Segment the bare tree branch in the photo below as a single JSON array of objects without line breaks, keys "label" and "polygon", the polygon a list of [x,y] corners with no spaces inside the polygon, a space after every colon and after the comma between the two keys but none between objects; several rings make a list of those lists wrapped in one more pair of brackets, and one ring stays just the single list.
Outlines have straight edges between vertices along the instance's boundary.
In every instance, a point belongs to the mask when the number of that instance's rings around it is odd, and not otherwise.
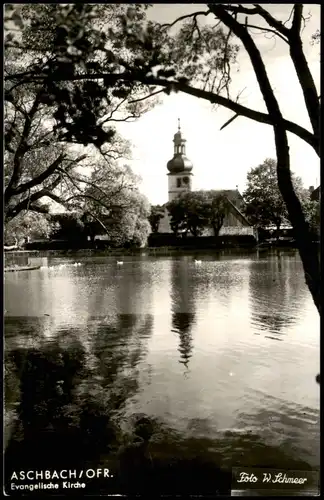
[{"label": "bare tree branch", "polygon": [[58,167],[63,160],[65,155],[61,154],[53,163],[43,172],[39,175],[33,179],[25,183],[21,184],[16,188],[12,191],[12,195],[15,196],[23,193],[40,184],[54,173],[58,168]]},{"label": "bare tree branch", "polygon": [[36,192],[26,198],[22,201],[17,204],[13,207],[8,208],[5,212],[5,216],[6,220],[16,217],[22,210],[26,210],[28,206],[31,206],[33,202],[37,201],[43,197],[47,196],[53,199],[59,203],[63,201],[58,197],[51,192],[57,187],[57,186],[61,181],[61,176],[58,176],[51,184],[51,185]]},{"label": "bare tree branch", "polygon": [[120,205],[106,205],[105,203],[91,195],[82,193],[78,194],[76,194],[63,201],[61,199],[60,203],[68,204],[71,200],[76,199],[88,199],[94,201],[94,202],[99,204],[105,208],[109,211],[113,208],[129,208],[125,205],[126,206]]},{"label": "bare tree branch", "polygon": [[26,117],[24,126],[16,152],[14,156],[13,165],[13,172],[10,180],[5,191],[5,203],[9,200],[11,192],[15,185],[18,181],[21,168],[21,160],[25,152],[27,145],[27,140],[31,127],[33,118],[38,110],[40,93],[37,93],[34,100],[33,104],[29,112]]},{"label": "bare tree branch", "polygon": [[[214,93],[210,92],[190,86],[184,83],[156,77],[152,76],[142,75],[139,72],[136,77],[128,72],[123,73],[113,74],[100,73],[75,75],[71,77],[58,76],[53,79],[56,81],[64,81],[68,79],[75,80],[90,80],[94,79],[98,80],[108,78],[112,81],[124,80],[127,81],[134,81],[134,78],[143,83],[149,85],[160,86],[168,88],[172,87],[177,90],[181,91],[193,96],[207,100],[213,104],[218,104],[233,111],[238,114],[246,117],[258,122],[273,125],[273,122],[269,114],[263,113],[246,107],[238,103]],[[306,142],[319,154],[319,139],[302,127],[295,123],[288,120],[284,120],[284,124],[287,131],[296,135]],[[39,78],[43,78],[40,74]]]},{"label": "bare tree branch", "polygon": [[256,13],[260,15],[268,24],[274,28],[281,34],[289,38],[290,30],[290,29],[285,26],[281,21],[279,21],[273,17],[270,13],[259,4],[254,4],[256,11]]},{"label": "bare tree branch", "polygon": [[114,113],[117,112],[120,107],[125,103],[126,99],[126,98],[119,102],[115,108],[111,110],[110,114],[106,117],[102,119],[102,121],[98,124],[101,125],[102,125],[108,121],[110,121],[111,120]]},{"label": "bare tree branch", "polygon": [[211,13],[210,12],[209,10],[207,11],[199,11],[192,14],[184,15],[179,17],[174,21],[171,23],[166,23],[161,25],[161,28],[170,28],[174,26],[176,24],[184,20],[192,18],[196,19],[198,16],[202,15],[206,16]]},{"label": "bare tree branch", "polygon": [[147,95],[141,98],[135,99],[128,102],[131,104],[136,103],[147,99],[153,96],[164,92],[164,90],[162,89]]},{"label": "bare tree branch", "polygon": [[236,115],[235,115],[226,122],[220,129],[220,131],[224,129],[227,126],[239,116],[237,113]]},{"label": "bare tree branch", "polygon": [[[76,183],[76,182],[80,182],[90,186],[102,193],[105,197],[111,196],[111,193],[108,193],[101,189],[99,185],[87,180],[75,176],[73,177],[65,171],[61,170],[63,176],[64,176],[68,177],[74,186],[82,193],[82,189]],[[113,196],[118,193],[119,192],[115,192],[114,194],[113,192]]]},{"label": "bare tree branch", "polygon": [[42,214],[48,214],[48,208],[47,206],[37,205],[30,204],[28,210],[31,211]]},{"label": "bare tree branch", "polygon": [[287,38],[282,35],[277,31],[273,29],[269,28],[267,28],[251,24],[247,24],[246,27],[259,30],[262,33],[272,33],[272,34],[277,36],[283,40],[284,42],[288,44],[289,43]]},{"label": "bare tree branch", "polygon": [[100,224],[106,233],[108,236],[109,234],[109,232],[107,228],[104,224],[96,215],[91,212],[91,211],[88,210],[84,213],[87,214],[88,214],[95,220]]},{"label": "bare tree branch", "polygon": [[[258,12],[256,7],[252,8],[247,7],[243,7],[243,5],[239,4],[234,4],[236,5],[230,4],[217,4],[223,7],[222,8],[226,9],[232,12],[237,14],[239,13],[251,15],[259,13]],[[211,6],[215,5],[213,4],[208,4],[209,7],[212,12]]]},{"label": "bare tree branch", "polygon": [[119,119],[114,118],[116,119],[111,118],[109,121],[114,122],[127,122],[132,119],[135,120],[139,118],[140,116],[141,115],[132,114],[134,115],[129,115],[126,117]]},{"label": "bare tree branch", "polygon": [[289,22],[292,17],[292,15],[294,11],[294,7],[292,7],[292,8],[289,15],[288,19],[283,23],[285,25]]}]

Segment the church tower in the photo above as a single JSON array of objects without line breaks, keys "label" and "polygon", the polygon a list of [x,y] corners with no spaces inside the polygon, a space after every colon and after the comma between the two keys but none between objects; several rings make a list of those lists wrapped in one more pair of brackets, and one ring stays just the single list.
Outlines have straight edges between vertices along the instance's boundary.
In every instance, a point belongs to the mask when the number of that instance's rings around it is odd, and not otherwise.
[{"label": "church tower", "polygon": [[168,175],[168,201],[171,201],[181,194],[192,190],[192,175],[191,171],[193,166],[189,159],[186,156],[186,141],[182,136],[180,126],[180,119],[178,119],[178,131],[174,136],[173,143],[174,141],[174,157],[167,163]]}]

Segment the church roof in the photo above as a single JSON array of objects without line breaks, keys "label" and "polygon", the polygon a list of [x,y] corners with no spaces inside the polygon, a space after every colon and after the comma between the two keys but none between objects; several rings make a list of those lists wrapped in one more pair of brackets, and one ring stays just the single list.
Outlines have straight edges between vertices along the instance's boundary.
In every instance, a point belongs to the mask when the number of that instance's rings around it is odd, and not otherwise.
[{"label": "church roof", "polygon": [[173,158],[167,163],[167,169],[168,169],[170,173],[174,174],[175,173],[182,173],[180,172],[190,173],[193,167],[193,166],[190,160],[183,154],[175,154]]}]

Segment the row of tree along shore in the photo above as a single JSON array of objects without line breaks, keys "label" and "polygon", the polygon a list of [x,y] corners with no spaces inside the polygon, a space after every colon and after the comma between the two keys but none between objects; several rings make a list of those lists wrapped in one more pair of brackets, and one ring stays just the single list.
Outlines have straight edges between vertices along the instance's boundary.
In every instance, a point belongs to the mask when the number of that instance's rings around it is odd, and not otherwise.
[{"label": "row of tree along shore", "polygon": [[[86,209],[60,213],[37,214],[27,210],[12,218],[5,226],[6,249],[13,250],[20,247],[29,250],[105,249],[154,247],[205,248],[252,247],[258,244],[294,245],[295,239],[294,231],[289,224],[287,210],[275,181],[276,162],[268,158],[263,164],[251,169],[247,177],[247,187],[243,195],[241,209],[246,218],[255,229],[253,234],[240,234],[240,228],[235,228],[235,234],[229,235],[219,233],[223,226],[226,212],[230,203],[226,193],[212,190],[189,192],[174,200],[166,205],[170,218],[171,233],[159,233],[160,220],[165,216],[165,206],[151,206],[141,193],[137,190],[135,182],[132,191],[127,193],[119,200],[123,205],[117,206],[109,212],[97,202],[91,199],[92,210],[96,210],[96,219],[90,217]],[[299,195],[315,241],[319,239],[320,208],[318,199],[312,199],[312,192],[304,188],[300,178],[293,176],[295,188]],[[204,233],[206,227],[210,229],[212,234],[207,237]],[[131,177],[131,170],[127,169],[127,173]]]}]

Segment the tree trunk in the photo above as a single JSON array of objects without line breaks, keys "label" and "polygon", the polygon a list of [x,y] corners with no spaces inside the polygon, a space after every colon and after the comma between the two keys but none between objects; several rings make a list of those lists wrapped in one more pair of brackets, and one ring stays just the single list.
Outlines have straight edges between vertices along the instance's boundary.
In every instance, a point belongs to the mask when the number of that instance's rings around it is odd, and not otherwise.
[{"label": "tree trunk", "polygon": [[277,158],[277,170],[278,186],[286,205],[291,223],[293,227],[298,248],[303,265],[306,281],[320,315],[321,313],[320,280],[320,268],[318,250],[317,246],[313,244],[308,224],[305,219],[301,204],[294,190],[291,177],[289,147],[285,122],[266,71],[265,66],[259,51],[248,31],[245,26],[240,23],[227,12],[221,4],[213,4],[210,8],[215,14],[242,42],[248,54],[264,100],[273,125],[274,134]]},{"label": "tree trunk", "polygon": [[286,131],[282,123],[274,126],[275,139],[277,156],[277,172],[279,189],[282,195],[288,211],[290,221],[294,229],[295,237],[297,245],[303,265],[305,275],[305,279],[319,313],[321,314],[320,277],[319,248],[312,242],[312,238],[309,226],[305,219],[301,204],[294,190],[291,178],[289,149]]},{"label": "tree trunk", "polygon": [[212,224],[212,227],[214,232],[214,236],[217,237],[218,237],[221,227],[221,226],[214,224]]}]

